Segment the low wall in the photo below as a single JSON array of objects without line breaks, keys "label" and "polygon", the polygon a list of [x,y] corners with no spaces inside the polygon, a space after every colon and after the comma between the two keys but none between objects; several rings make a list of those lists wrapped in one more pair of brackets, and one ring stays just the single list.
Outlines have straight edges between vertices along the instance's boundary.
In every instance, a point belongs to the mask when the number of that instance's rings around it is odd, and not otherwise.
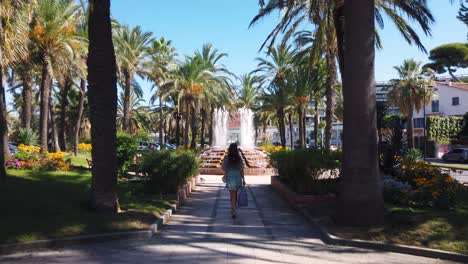
[{"label": "low wall", "polygon": [[[275,174],[275,170],[272,168],[245,168],[244,170],[244,174],[247,175],[251,176],[258,175],[271,175]],[[200,174],[207,175],[224,175],[224,171],[220,168],[201,168],[200,170]]]}]

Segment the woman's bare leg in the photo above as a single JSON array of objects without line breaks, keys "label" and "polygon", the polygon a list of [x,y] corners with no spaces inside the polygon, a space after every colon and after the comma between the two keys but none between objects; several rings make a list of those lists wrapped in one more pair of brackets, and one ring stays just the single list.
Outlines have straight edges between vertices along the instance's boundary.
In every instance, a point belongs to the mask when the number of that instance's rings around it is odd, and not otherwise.
[{"label": "woman's bare leg", "polygon": [[234,216],[236,214],[237,200],[237,191],[230,191],[231,210],[231,211]]}]

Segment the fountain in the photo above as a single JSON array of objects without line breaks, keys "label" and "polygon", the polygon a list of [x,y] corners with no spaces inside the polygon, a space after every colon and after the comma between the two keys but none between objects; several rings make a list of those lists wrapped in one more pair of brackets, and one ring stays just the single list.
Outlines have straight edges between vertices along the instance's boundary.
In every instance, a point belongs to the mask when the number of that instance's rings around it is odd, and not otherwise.
[{"label": "fountain", "polygon": [[[254,115],[252,109],[242,108],[238,110],[240,122],[240,152],[244,165],[244,173],[247,175],[270,175],[274,173],[274,171],[269,164],[269,161],[267,153],[259,149],[255,149],[255,130],[253,121]],[[202,163],[200,167],[200,174],[206,174],[221,175],[225,172],[221,169],[222,162],[227,152],[227,145],[228,125],[227,125],[230,114],[226,109],[217,109],[214,114],[214,138],[213,147],[201,153]]]},{"label": "fountain", "polygon": [[223,108],[224,109],[216,109],[214,113],[214,127],[213,129],[214,141],[213,143],[215,147],[220,148],[225,148],[227,143],[227,135],[228,133],[227,124],[229,116],[229,112]]},{"label": "fountain", "polygon": [[255,146],[255,130],[253,121],[254,115],[253,111],[251,109],[245,108],[241,108],[240,110],[239,108],[240,124],[240,144],[241,148],[246,149],[253,149]]}]

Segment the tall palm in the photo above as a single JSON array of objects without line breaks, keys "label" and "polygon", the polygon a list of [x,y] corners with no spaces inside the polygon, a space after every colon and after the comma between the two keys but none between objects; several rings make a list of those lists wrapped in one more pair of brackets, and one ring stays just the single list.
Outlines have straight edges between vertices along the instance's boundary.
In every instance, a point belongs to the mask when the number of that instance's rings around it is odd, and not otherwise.
[{"label": "tall palm", "polygon": [[26,1],[22,2],[16,1],[5,1],[2,7],[4,21],[2,39],[3,37],[3,60],[4,66],[12,69],[13,74],[8,82],[14,82],[15,76],[19,76],[22,81],[22,94],[23,98],[21,106],[21,112],[20,114],[23,127],[30,128],[31,124],[32,108],[32,70],[35,65],[32,61],[31,56],[35,48],[31,45],[31,41],[29,37],[30,25],[32,19],[31,15],[34,9],[35,5]]},{"label": "tall palm", "polygon": [[120,25],[115,30],[116,33],[114,39],[119,70],[124,82],[124,108],[123,129],[128,131],[129,121],[131,86],[136,74],[144,74],[143,63],[148,56],[147,49],[152,40],[152,33],[143,31],[139,26],[132,28],[125,25]]},{"label": "tall palm", "polygon": [[[268,59],[260,58],[256,58],[259,62],[257,68],[253,73],[259,73],[261,82],[271,86],[267,83],[272,83],[277,96],[285,98],[287,97],[285,89],[286,89],[286,80],[287,72],[295,67],[295,55],[296,53],[291,46],[282,44],[276,47],[272,47],[267,54]],[[277,105],[277,113],[278,123],[282,147],[286,147],[285,111],[286,104],[284,105]]]},{"label": "tall palm", "polygon": [[52,69],[54,63],[68,57],[74,57],[74,47],[79,45],[80,37],[75,34],[76,28],[76,19],[78,7],[73,0],[45,0],[39,2],[34,14],[35,16],[34,25],[30,36],[35,46],[37,47],[42,66],[41,91],[40,131],[41,146],[45,151],[47,148],[47,142],[48,126],[47,122],[49,114],[49,103],[51,92],[51,79],[53,75]]},{"label": "tall palm", "polygon": [[[215,108],[226,105],[233,101],[233,95],[230,83],[227,77],[228,75],[232,75],[221,62],[222,59],[228,56],[228,54],[220,52],[217,48],[214,48],[212,44],[208,43],[203,45],[201,50],[195,51],[195,56],[199,56],[206,64],[209,70],[215,74],[219,78],[220,82],[211,82],[210,86],[205,86],[200,97],[200,108],[195,110],[200,111],[201,118],[200,141],[202,147],[205,143],[205,133],[206,127],[207,113],[211,108],[209,119],[210,126],[209,128],[210,142],[212,142],[213,128],[213,115]],[[197,131],[196,126],[192,130]]]},{"label": "tall palm", "polygon": [[[281,20],[268,36],[262,46],[272,47],[279,35],[283,35],[287,39],[294,34],[294,32],[304,24],[311,23],[315,26],[320,20],[320,16],[317,16],[324,4],[326,4],[332,7],[334,34],[336,38],[338,60],[341,74],[343,74],[345,42],[345,37],[344,30],[345,26],[344,11],[344,0],[323,1],[305,0],[294,0],[290,1],[280,0],[268,0],[270,1],[259,0],[261,9],[251,22],[251,26],[257,23],[264,17],[280,9],[283,15]],[[430,25],[434,22],[434,18],[429,8],[426,0],[414,0],[410,1],[390,0],[374,0],[374,18],[380,29],[384,29],[384,22],[383,15],[387,16],[408,43],[417,45],[421,50],[426,51],[419,36],[413,26],[410,25],[409,21],[416,23],[425,35],[431,35]],[[378,31],[375,30],[374,42],[377,47],[381,47],[381,43]]]},{"label": "tall palm", "polygon": [[202,93],[205,86],[209,86],[215,83],[220,83],[221,81],[211,70],[211,69],[200,56],[196,56],[192,57],[186,57],[185,61],[176,70],[174,74],[174,80],[172,86],[173,91],[176,95],[180,109],[181,103],[184,105],[185,130],[184,128],[184,146],[187,147],[189,143],[189,131],[192,124],[192,138],[196,138],[196,131],[193,130],[195,122],[190,122],[195,120],[194,112],[195,104]]},{"label": "tall palm", "polygon": [[78,30],[77,34],[83,36],[82,40],[82,51],[79,62],[82,67],[77,67],[78,71],[77,73],[80,78],[79,89],[79,97],[78,110],[75,123],[73,139],[73,143],[74,145],[73,149],[75,157],[78,153],[78,147],[79,143],[81,126],[83,117],[85,97],[86,97],[86,78],[87,80],[86,63],[88,50],[87,47],[88,33],[89,13],[89,9],[87,9],[83,1],[80,1],[81,5],[79,18],[77,26]]},{"label": "tall palm", "polygon": [[[7,127],[6,112],[6,103],[5,92],[3,84],[3,53],[2,55],[3,47],[3,40],[4,39],[0,38],[0,182],[4,182],[6,179],[5,161],[5,157],[8,152],[4,150],[8,149]],[[4,35],[3,34],[3,27],[1,19],[0,20],[0,36]],[[0,17],[3,18],[2,13],[3,6],[0,0]]]},{"label": "tall palm", "polygon": [[110,0],[89,0],[89,17],[88,32],[89,36],[88,69],[88,79],[89,87],[88,96],[90,107],[91,130],[93,151],[92,156],[93,161],[91,189],[92,193],[91,202],[94,208],[100,211],[105,211],[115,213],[119,210],[119,206],[117,194],[117,166],[116,143],[117,82],[116,69],[116,62],[114,48],[112,40],[112,32],[110,16]]},{"label": "tall palm", "polygon": [[[132,91],[130,99],[130,112],[128,117],[129,119],[129,125],[127,131],[133,134],[141,130],[148,131],[150,130],[151,123],[150,120],[150,115],[151,113],[148,107],[141,105],[145,102],[144,99],[140,98]],[[124,95],[121,93],[119,97],[117,111],[117,124],[122,126],[124,114]]]},{"label": "tall palm", "polygon": [[378,225],[383,223],[384,208],[377,157],[376,112],[375,107],[376,103],[375,92],[374,65],[375,54],[374,43],[375,34],[374,27],[374,0],[346,0],[344,5],[346,23],[345,28],[346,50],[343,77],[344,112],[343,151],[343,160],[340,185],[339,207],[338,220],[347,225]]},{"label": "tall palm", "polygon": [[293,104],[293,109],[297,112],[298,116],[299,132],[299,144],[301,148],[305,147],[305,113],[306,107],[310,100],[310,96],[312,91],[313,84],[309,69],[304,65],[300,65],[289,73],[287,77],[288,81],[287,85],[288,85],[293,97],[291,101]]},{"label": "tall palm", "polygon": [[160,144],[164,144],[163,129],[164,115],[163,111],[164,109],[163,105],[166,99],[169,95],[167,89],[163,89],[166,83],[170,82],[171,72],[175,66],[174,59],[176,55],[175,50],[171,42],[163,38],[152,40],[148,49],[149,61],[144,63],[145,70],[147,71],[146,76],[154,83],[154,87],[157,88],[156,92],[151,100],[152,104],[157,98],[159,101],[159,126]]},{"label": "tall palm", "polygon": [[421,62],[418,62],[412,59],[406,59],[402,65],[393,67],[398,72],[399,78],[390,81],[392,89],[388,94],[388,100],[389,104],[397,106],[400,110],[407,118],[407,131],[409,148],[414,148],[414,139],[413,132],[414,128],[413,119],[413,112],[419,112],[423,106],[424,107],[431,102],[434,91],[428,87],[432,82],[427,76],[421,66]]},{"label": "tall palm", "polygon": [[239,92],[238,103],[238,107],[242,107],[250,109],[254,109],[255,108],[257,104],[257,100],[260,93],[260,90],[258,84],[259,80],[258,77],[248,74],[244,74],[246,75],[242,75],[239,77],[241,84],[241,88]]}]

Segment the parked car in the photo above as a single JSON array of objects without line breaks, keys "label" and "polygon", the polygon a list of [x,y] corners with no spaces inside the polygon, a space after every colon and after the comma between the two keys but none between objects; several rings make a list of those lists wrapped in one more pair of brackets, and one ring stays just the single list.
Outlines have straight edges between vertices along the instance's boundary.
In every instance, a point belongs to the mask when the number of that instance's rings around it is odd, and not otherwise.
[{"label": "parked car", "polygon": [[165,150],[166,149],[170,149],[175,150],[177,148],[174,144],[166,143],[164,145]]},{"label": "parked car", "polygon": [[8,143],[9,149],[11,154],[15,154],[18,150],[17,146],[12,143]]},{"label": "parked car", "polygon": [[447,162],[455,162],[464,163],[468,161],[468,148],[457,148],[448,152],[443,155],[442,159]]},{"label": "parked car", "polygon": [[141,141],[140,140],[139,145],[137,148],[138,151],[159,151],[161,148],[159,144],[155,143],[151,143],[143,141]]}]

